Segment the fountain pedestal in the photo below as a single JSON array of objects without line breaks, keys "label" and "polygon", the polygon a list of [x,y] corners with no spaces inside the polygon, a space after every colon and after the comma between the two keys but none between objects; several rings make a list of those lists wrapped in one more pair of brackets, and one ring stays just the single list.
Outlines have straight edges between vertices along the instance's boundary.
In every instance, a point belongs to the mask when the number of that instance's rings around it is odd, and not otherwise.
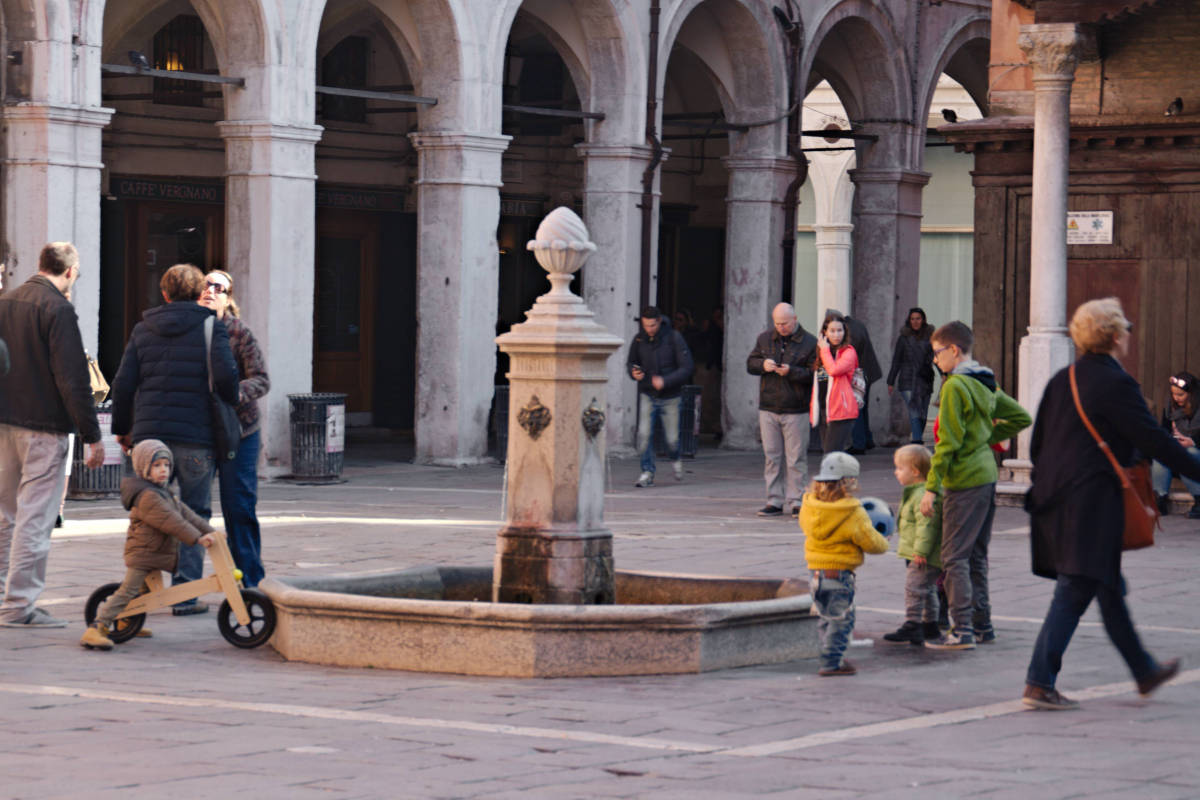
[{"label": "fountain pedestal", "polygon": [[498,534],[494,568],[493,598],[495,602],[590,605],[614,603],[612,535],[603,525],[607,359],[622,342],[598,324],[580,297],[569,291],[570,279],[596,248],[578,216],[562,206],[546,217],[528,247],[548,273],[552,289],[537,300],[524,321],[496,339],[498,346],[510,357],[509,432],[507,460],[506,525]]}]

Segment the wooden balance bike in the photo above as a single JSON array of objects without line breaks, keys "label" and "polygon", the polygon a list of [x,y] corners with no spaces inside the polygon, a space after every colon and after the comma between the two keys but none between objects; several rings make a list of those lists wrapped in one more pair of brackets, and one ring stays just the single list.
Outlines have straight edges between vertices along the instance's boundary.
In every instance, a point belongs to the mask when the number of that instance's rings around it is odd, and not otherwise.
[{"label": "wooden balance bike", "polygon": [[[214,569],[213,573],[197,580],[174,586],[165,586],[162,572],[153,572],[147,576],[143,592],[131,601],[115,620],[108,637],[115,643],[124,642],[136,636],[143,626],[148,612],[219,591],[225,595],[217,616],[219,631],[228,642],[239,648],[254,648],[268,641],[276,626],[276,613],[271,599],[257,590],[241,588],[242,572],[236,568],[223,532],[213,531],[214,543],[208,550]],[[120,582],[104,584],[91,594],[85,607],[85,619],[88,626],[92,624],[102,603],[119,588]]]}]

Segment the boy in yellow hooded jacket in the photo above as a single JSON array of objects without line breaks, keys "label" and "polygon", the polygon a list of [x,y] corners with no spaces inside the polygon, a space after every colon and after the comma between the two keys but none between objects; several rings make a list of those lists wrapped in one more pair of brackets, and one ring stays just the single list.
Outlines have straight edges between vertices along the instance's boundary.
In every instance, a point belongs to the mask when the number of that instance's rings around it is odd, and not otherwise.
[{"label": "boy in yellow hooded jacket", "polygon": [[843,657],[850,641],[855,619],[855,569],[864,562],[864,552],[879,554],[887,552],[889,543],[875,529],[858,499],[854,496],[861,467],[855,458],[843,452],[832,452],[822,459],[820,470],[803,499],[799,517],[800,525],[805,534],[805,555],[810,574],[811,596],[819,617],[820,661],[819,676],[854,675],[857,670],[851,662]]}]

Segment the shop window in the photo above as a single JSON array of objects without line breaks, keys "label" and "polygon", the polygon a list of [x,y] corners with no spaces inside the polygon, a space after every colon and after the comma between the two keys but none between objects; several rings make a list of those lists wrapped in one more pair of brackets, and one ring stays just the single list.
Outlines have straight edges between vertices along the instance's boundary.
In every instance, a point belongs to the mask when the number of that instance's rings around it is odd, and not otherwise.
[{"label": "shop window", "polygon": [[[322,59],[320,85],[342,88],[367,89],[367,71],[368,39],[360,36],[351,36],[342,40]],[[319,114],[324,120],[360,123],[367,122],[366,100],[361,98],[319,94]]]},{"label": "shop window", "polygon": [[[205,72],[205,30],[199,17],[192,15],[179,15],[156,33],[153,42],[153,67],[160,70],[198,72]],[[206,95],[204,89],[206,85],[192,81],[163,78],[154,78],[153,91],[154,103],[187,106],[202,106]]]}]

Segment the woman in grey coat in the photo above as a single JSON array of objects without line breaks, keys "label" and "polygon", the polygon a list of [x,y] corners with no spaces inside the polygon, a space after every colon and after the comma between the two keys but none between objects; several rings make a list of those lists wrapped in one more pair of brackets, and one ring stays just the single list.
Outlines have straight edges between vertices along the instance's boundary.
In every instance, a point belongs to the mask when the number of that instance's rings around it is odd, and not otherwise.
[{"label": "woman in grey coat", "polygon": [[923,309],[916,307],[909,309],[908,317],[897,339],[887,380],[889,394],[899,389],[907,405],[912,434],[912,443],[922,444],[933,383],[933,353],[930,341],[934,328],[928,323]]}]

